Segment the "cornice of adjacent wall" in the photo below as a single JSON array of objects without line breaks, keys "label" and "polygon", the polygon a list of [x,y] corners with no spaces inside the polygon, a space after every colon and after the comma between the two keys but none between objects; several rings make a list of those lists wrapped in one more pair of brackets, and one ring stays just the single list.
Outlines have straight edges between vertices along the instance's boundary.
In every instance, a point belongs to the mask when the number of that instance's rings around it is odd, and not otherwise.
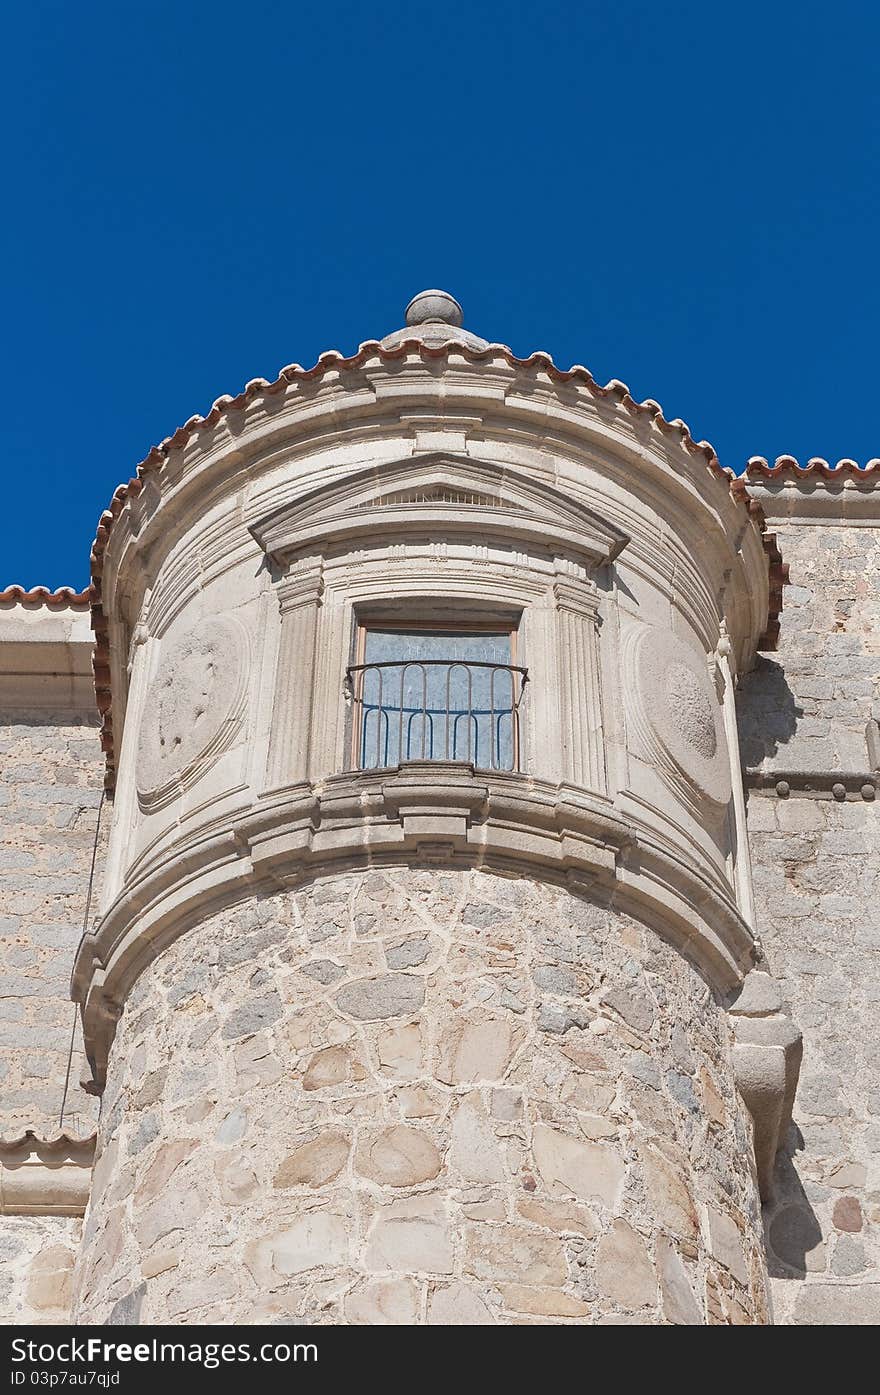
[{"label": "cornice of adjacent wall", "polygon": [[752,457],[747,464],[743,479],[747,481],[749,492],[762,509],[765,517],[773,523],[824,526],[880,527],[880,459],[872,459],[863,467],[851,459],[842,459],[833,465],[821,458],[812,458],[803,466],[792,456],[779,456],[772,465],[764,457]]},{"label": "cornice of adjacent wall", "polygon": [[95,714],[92,663],[94,645],[89,623],[89,594],[64,588],[53,593],[39,587],[24,593],[20,587],[10,587],[0,593],[0,647],[3,653],[0,668],[0,701],[5,711],[74,711]]}]

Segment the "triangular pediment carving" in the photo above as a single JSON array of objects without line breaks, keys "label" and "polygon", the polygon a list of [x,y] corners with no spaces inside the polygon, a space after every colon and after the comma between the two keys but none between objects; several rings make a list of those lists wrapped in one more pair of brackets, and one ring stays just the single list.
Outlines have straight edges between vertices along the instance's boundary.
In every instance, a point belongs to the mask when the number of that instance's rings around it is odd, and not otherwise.
[{"label": "triangular pediment carving", "polygon": [[575,552],[591,567],[616,558],[630,540],[620,529],[554,485],[493,462],[437,454],[386,462],[323,485],[272,511],[251,525],[250,531],[265,552],[282,566],[297,554],[321,544],[381,535],[386,539],[413,534],[461,532]]}]

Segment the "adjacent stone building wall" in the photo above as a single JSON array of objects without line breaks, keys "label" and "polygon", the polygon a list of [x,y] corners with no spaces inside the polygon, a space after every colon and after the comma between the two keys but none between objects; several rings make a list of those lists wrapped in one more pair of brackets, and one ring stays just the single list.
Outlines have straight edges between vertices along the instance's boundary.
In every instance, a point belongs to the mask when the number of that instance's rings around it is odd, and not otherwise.
[{"label": "adjacent stone building wall", "polygon": [[[29,1129],[43,1138],[57,1133],[73,1016],[70,995],[71,964],[81,934],[103,778],[103,765],[91,669],[92,639],[86,598],[34,593],[18,599],[9,591],[0,596],[0,1051],[0,1138],[12,1139]],[[79,1089],[82,1054],[76,1050],[64,1130],[74,1136],[91,1132],[98,1104]],[[100,885],[104,845],[96,859],[96,892]]]},{"label": "adjacent stone building wall", "polygon": [[765,1272],[749,1125],[732,1084],[728,1018],[688,960],[652,932],[561,887],[461,868],[398,868],[334,876],[218,914],[178,939],[145,970],[127,1001],[111,1053],[91,1206],[78,1265],[75,1319],[89,1324],[138,1313],[141,1321],[248,1323],[289,1319],[320,1323],[760,1323],[767,1320]]},{"label": "adjacent stone building wall", "polygon": [[[73,955],[81,933],[103,773],[91,674],[91,637],[86,604],[70,605],[64,597],[13,599],[6,593],[0,604],[0,1153],[0,1318],[5,1323],[60,1323],[69,1321],[73,1263],[81,1235],[82,1219],[72,1214],[20,1214],[21,1210],[77,1210],[70,1193],[69,1150],[57,1138],[73,1017],[69,986]],[[77,1032],[64,1131],[74,1137],[87,1137],[94,1128],[99,1102],[79,1090],[82,1056]],[[102,848],[98,849],[96,885],[100,885]]]},{"label": "adjacent stone building wall", "polygon": [[865,726],[868,718],[880,716],[880,527],[809,524],[770,519],[789,569],[790,583],[785,589],[778,651],[758,658],[756,670],[745,681],[740,700],[739,715],[742,757],[747,768],[782,769],[793,766],[819,771],[867,769]]},{"label": "adjacent stone building wall", "polygon": [[[748,812],[760,937],[804,1036],[804,1058],[789,1144],[777,1163],[777,1195],[766,1216],[775,1321],[783,1323],[877,1323],[880,1319],[880,1057],[877,1028],[880,995],[880,800],[835,801],[825,780],[822,798],[806,798],[793,788],[787,799],[752,789]],[[799,767],[815,771],[868,770],[865,721],[880,716],[880,528],[774,521],[790,574],[778,653],[762,659],[740,695],[743,764],[779,771]]]},{"label": "adjacent stone building wall", "polygon": [[[0,1134],[9,1138],[29,1128],[39,1132],[57,1132],[73,1013],[69,989],[73,957],[81,932],[102,782],[102,760],[95,716],[83,711],[8,711],[0,712],[0,1054]],[[65,1126],[74,1135],[90,1132],[98,1103],[79,1089],[81,1053],[77,1050]]]}]

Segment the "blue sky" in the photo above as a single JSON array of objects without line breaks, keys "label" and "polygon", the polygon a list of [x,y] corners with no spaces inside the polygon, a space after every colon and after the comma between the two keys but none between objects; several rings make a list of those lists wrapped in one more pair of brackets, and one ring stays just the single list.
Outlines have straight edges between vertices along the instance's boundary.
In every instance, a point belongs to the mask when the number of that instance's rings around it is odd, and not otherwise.
[{"label": "blue sky", "polygon": [[4,281],[1,583],[85,585],[94,527],[111,494],[154,443],[223,393],[333,347],[347,351],[398,326],[412,293],[439,284],[463,301],[466,326],[523,354],[545,348],[561,366],[582,361],[603,381],[618,376],[715,444],[723,463],[739,469],[750,454],[868,458],[879,456],[877,344],[880,228],[878,67],[880,12],[875,3],[602,3],[521,5],[469,0],[427,5],[150,2],[136,6],[38,0],[5,13],[1,99],[5,209],[0,225]]}]

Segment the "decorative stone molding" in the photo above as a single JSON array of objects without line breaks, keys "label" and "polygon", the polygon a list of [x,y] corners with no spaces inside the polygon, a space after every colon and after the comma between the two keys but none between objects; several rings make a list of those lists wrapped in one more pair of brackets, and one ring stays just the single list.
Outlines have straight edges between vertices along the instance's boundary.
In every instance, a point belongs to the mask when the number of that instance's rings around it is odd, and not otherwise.
[{"label": "decorative stone molding", "polygon": [[634,817],[624,817],[606,798],[521,775],[489,774],[460,762],[413,762],[389,771],[344,773],[315,786],[268,792],[258,804],[138,870],[81,945],[74,968],[72,993],[82,1004],[86,1050],[99,1085],[121,1007],[138,973],[167,945],[208,913],[277,885],[292,885],[320,871],[417,861],[494,868],[520,874],[570,880],[623,911],[645,920],[695,961],[717,992],[730,993],[753,965],[753,939],[724,878],[708,863],[702,865]]},{"label": "decorative stone molding", "polygon": [[377,610],[417,624],[440,614],[515,625],[528,667],[539,675],[525,715],[526,764],[533,773],[602,794],[606,791],[597,629],[601,599],[592,574],[621,555],[628,541],[626,534],[544,482],[488,462],[431,453],[416,460],[387,462],[349,478],[343,486],[333,480],[251,525],[251,531],[283,577],[276,587],[281,625],[267,787],[280,788],[333,776],[350,765],[350,734],[341,703],[354,625]]},{"label": "decorative stone molding", "polygon": [[88,1201],[96,1141],[95,1134],[79,1140],[63,1134],[51,1139],[43,1138],[29,1130],[17,1138],[0,1140],[0,1215],[38,1215],[83,1216]]},{"label": "decorative stone molding", "polygon": [[327,544],[344,542],[352,546],[380,535],[401,537],[459,533],[465,536],[498,536],[530,546],[568,550],[592,567],[617,558],[630,540],[624,532],[551,486],[490,462],[470,459],[456,460],[436,451],[416,458],[387,462],[310,492],[252,524],[250,530],[262,549],[278,564]]},{"label": "decorative stone molding", "polygon": [[137,751],[137,789],[141,808],[151,810],[162,808],[181,792],[194,784],[230,745],[243,717],[247,670],[247,632],[233,616],[204,617],[162,649],[159,666],[148,691]]},{"label": "decorative stone molding", "polygon": [[314,698],[314,680],[319,609],[323,582],[320,560],[290,573],[277,592],[282,626],[275,681],[274,706],[268,773],[269,787],[308,780]]},{"label": "decorative stone molding", "polygon": [[870,718],[865,727],[868,770],[814,770],[795,767],[749,768],[744,775],[750,789],[760,794],[775,794],[780,798],[800,797],[814,799],[831,799],[837,802],[874,802],[880,789],[880,729],[876,720]]},{"label": "decorative stone molding", "polygon": [[716,673],[722,688],[722,711],[729,759],[731,791],[731,825],[734,838],[733,855],[733,876],[739,907],[746,921],[754,928],[756,922],[752,871],[743,772],[740,759],[739,737],[736,712],[735,683],[731,662],[731,645],[726,623],[722,621],[715,653]]},{"label": "decorative stone molding", "polygon": [[733,1023],[735,1039],[733,1061],[736,1083],[752,1117],[754,1128],[754,1146],[760,1193],[764,1202],[772,1198],[775,1157],[784,1140],[790,1124],[803,1048],[801,1033],[784,1010],[778,984],[768,973],[756,969],[749,974],[729,1009]]},{"label": "decorative stone molding", "polygon": [[753,792],[760,795],[776,795],[783,800],[792,797],[833,800],[837,802],[874,802],[880,787],[880,774],[875,771],[856,771],[838,770],[820,771],[797,768],[774,768],[770,770],[748,769],[745,773],[746,783]]}]

